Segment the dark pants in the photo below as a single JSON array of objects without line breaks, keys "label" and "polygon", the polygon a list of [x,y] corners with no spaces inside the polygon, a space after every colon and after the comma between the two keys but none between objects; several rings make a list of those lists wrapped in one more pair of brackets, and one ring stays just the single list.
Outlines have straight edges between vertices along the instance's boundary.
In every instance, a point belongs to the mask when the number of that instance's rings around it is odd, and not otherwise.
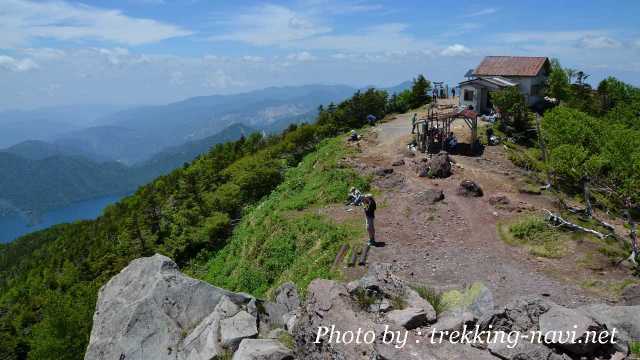
[{"label": "dark pants", "polygon": [[374,242],[375,240],[375,232],[374,221],[374,217],[371,217],[367,216],[366,219],[366,227],[369,237],[369,241]]}]

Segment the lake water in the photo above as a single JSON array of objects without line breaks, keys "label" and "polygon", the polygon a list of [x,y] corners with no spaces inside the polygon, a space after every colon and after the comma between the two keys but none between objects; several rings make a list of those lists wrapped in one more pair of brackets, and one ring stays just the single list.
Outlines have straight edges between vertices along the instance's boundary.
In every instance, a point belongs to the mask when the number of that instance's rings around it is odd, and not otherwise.
[{"label": "lake water", "polygon": [[119,195],[117,196],[106,196],[79,202],[60,208],[51,210],[41,215],[37,224],[31,224],[30,217],[19,214],[0,216],[0,243],[5,243],[10,242],[22,235],[49,227],[58,224],[72,222],[82,220],[94,219],[101,215],[103,209],[108,205],[116,202],[125,195]]}]

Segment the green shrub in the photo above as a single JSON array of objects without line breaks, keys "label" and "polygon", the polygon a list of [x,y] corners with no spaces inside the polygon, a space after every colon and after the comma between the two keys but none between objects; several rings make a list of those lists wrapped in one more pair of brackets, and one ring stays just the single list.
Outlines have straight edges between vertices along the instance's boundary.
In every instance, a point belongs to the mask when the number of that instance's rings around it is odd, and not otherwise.
[{"label": "green shrub", "polygon": [[432,288],[427,287],[418,285],[415,285],[411,287],[425,300],[430,303],[438,315],[442,313],[447,309],[447,305],[444,300],[442,293]]},{"label": "green shrub", "polygon": [[367,310],[373,305],[381,300],[381,298],[371,293],[365,289],[361,288],[357,288],[353,293],[356,302],[362,310]]},{"label": "green shrub", "polygon": [[640,341],[631,341],[629,345],[631,355],[635,357],[636,359],[640,359]]},{"label": "green shrub", "polygon": [[401,310],[405,308],[406,308],[407,304],[406,301],[403,296],[395,296],[390,299],[390,301],[391,305],[394,310]]},{"label": "green shrub", "polygon": [[499,234],[504,241],[512,245],[524,246],[528,249],[530,253],[536,256],[551,258],[559,258],[565,255],[567,251],[566,241],[568,240],[566,235],[562,234],[560,230],[550,227],[540,216],[526,216],[511,224],[498,224]]}]

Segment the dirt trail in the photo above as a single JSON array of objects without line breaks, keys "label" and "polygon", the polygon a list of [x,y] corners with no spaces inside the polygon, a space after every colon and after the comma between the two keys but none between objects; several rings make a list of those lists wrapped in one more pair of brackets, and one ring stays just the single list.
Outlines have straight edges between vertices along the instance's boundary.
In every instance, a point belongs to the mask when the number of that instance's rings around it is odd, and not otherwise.
[{"label": "dirt trail", "polygon": [[[588,270],[578,268],[574,260],[565,261],[540,258],[531,255],[524,248],[511,246],[503,242],[497,234],[497,222],[519,215],[517,211],[496,208],[487,201],[489,197],[498,193],[507,195],[513,205],[522,209],[554,208],[551,200],[543,196],[522,194],[517,191],[522,175],[520,170],[511,164],[501,146],[487,147],[481,157],[452,156],[456,163],[453,175],[446,179],[417,178],[412,161],[419,161],[420,154],[413,158],[402,156],[407,154],[406,145],[410,138],[411,114],[403,114],[366,132],[360,146],[362,150],[353,161],[367,167],[390,167],[394,160],[404,158],[406,165],[394,166],[394,173],[386,178],[378,178],[374,183],[381,191],[377,198],[378,210],[376,217],[377,240],[386,244],[382,247],[371,248],[368,263],[381,262],[393,263],[400,276],[410,281],[418,282],[444,289],[464,286],[480,281],[491,289],[498,305],[508,302],[512,297],[526,295],[539,295],[548,297],[560,304],[572,306],[589,302],[608,300],[583,290],[573,279],[576,271],[589,278]],[[455,193],[462,179],[472,179],[482,186],[485,196],[478,198],[461,197]],[[446,199],[434,205],[417,202],[415,194],[426,189],[442,189]],[[367,269],[357,267],[345,270],[347,278],[356,278]],[[341,209],[335,209],[334,214],[343,217],[362,216],[359,208],[347,214]],[[463,125],[455,127],[457,131],[465,131]]]}]

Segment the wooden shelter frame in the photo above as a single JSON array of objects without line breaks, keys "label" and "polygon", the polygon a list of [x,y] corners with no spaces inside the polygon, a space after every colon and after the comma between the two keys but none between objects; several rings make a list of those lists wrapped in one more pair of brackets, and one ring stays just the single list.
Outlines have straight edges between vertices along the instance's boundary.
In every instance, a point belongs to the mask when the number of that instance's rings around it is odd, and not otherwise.
[{"label": "wooden shelter frame", "polygon": [[426,118],[419,119],[416,123],[416,143],[418,151],[425,153],[435,153],[441,150],[449,151],[446,139],[451,131],[451,125],[457,119],[462,118],[469,129],[471,133],[471,147],[474,152],[478,137],[477,113],[465,111],[458,112],[453,109],[446,111],[437,111],[433,108],[429,108]]}]

